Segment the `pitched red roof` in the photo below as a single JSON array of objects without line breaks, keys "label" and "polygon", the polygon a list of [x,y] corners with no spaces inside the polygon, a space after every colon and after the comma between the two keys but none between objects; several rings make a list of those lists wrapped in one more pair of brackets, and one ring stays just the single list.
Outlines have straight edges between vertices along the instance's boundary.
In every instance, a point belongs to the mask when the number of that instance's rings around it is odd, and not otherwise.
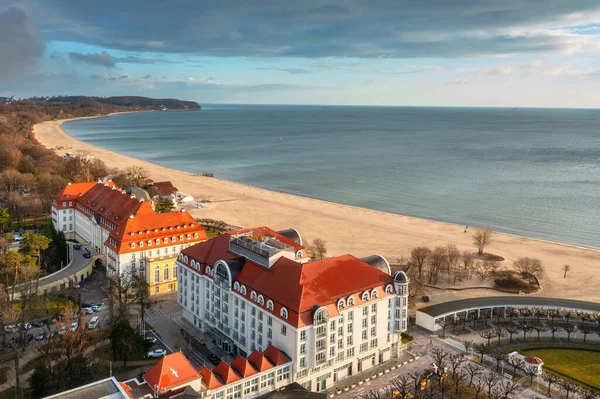
[{"label": "pitched red roof", "polygon": [[174,194],[179,190],[169,181],[166,181],[162,182],[155,182],[151,184],[156,187],[158,191],[158,195],[161,196],[165,196],[170,194]]},{"label": "pitched red roof", "polygon": [[[81,196],[88,192],[91,188],[97,185],[99,183],[91,182],[87,182],[85,183],[70,183],[63,188],[54,198],[54,206],[58,209],[68,208],[74,206],[74,202]],[[72,204],[69,206],[67,201],[71,201]],[[65,206],[61,205],[65,201]]]},{"label": "pitched red roof", "polygon": [[238,355],[229,365],[243,378],[249,377],[253,375],[257,374],[257,370],[253,367],[247,358],[245,358],[238,354]]},{"label": "pitched red roof", "polygon": [[271,344],[267,348],[263,353],[266,358],[273,364],[276,366],[282,365],[291,361],[292,360],[288,357],[281,351],[277,348]]},{"label": "pitched red roof", "polygon": [[540,358],[533,356],[528,356],[524,358],[525,362],[532,364],[543,364],[543,362]]},{"label": "pitched red roof", "polygon": [[210,390],[218,388],[222,386],[224,385],[217,379],[217,377],[213,374],[214,373],[210,370],[205,366],[203,366],[200,372],[202,379],[203,384]]},{"label": "pitched red roof", "polygon": [[[176,244],[188,244],[207,240],[208,237],[204,229],[188,212],[180,211],[167,212],[159,214],[153,211],[152,213],[148,214],[135,215],[133,218],[129,218],[110,233],[110,237],[117,243],[113,244],[109,238],[107,245],[120,254],[125,253],[139,251],[140,247],[139,243],[143,242],[145,247],[150,249],[155,248],[159,248]],[[147,247],[147,240],[152,241],[152,245]],[[135,247],[131,248],[131,243],[135,243]],[[168,242],[163,242],[166,237]],[[171,240],[174,236],[175,241]],[[156,240],[160,241],[157,245]]]},{"label": "pitched red roof", "polygon": [[259,352],[255,349],[248,357],[248,361],[260,372],[268,370],[274,367],[274,364],[270,363],[263,353]]},{"label": "pitched red roof", "polygon": [[191,382],[202,377],[190,363],[187,359],[180,351],[166,356],[159,360],[154,367],[149,370],[144,376],[144,380],[153,388],[160,392]]},{"label": "pitched red roof", "polygon": [[[263,295],[265,303],[262,308],[280,318],[281,307],[285,307],[288,312],[287,322],[297,327],[312,324],[312,311],[315,306],[328,306],[332,316],[337,313],[337,299],[354,294],[359,294],[367,290],[377,289],[379,296],[386,296],[384,286],[393,282],[393,278],[386,273],[351,255],[345,255],[303,264],[282,256],[268,269],[248,259],[244,263],[235,280],[247,287],[246,298],[250,299],[251,291],[254,290]],[[243,232],[257,231],[267,235],[277,233],[267,228],[244,230],[223,235],[183,250],[184,254],[202,265],[208,265],[212,268],[218,260],[228,260],[241,257],[229,250],[229,243],[231,235]],[[274,301],[274,311],[268,311],[265,305],[269,299]],[[283,238],[287,244],[292,245],[292,241]],[[356,300],[357,305],[363,303]],[[205,272],[201,267],[200,273]]]},{"label": "pitched red roof", "polygon": [[242,378],[235,373],[233,369],[229,364],[222,360],[212,371],[217,377],[219,377],[223,384],[226,385],[240,380]]}]

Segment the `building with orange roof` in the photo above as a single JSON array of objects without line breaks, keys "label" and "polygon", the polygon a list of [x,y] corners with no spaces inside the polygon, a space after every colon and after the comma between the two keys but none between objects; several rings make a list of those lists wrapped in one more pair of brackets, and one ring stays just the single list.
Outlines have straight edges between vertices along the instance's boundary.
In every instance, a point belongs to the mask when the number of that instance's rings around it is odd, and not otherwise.
[{"label": "building with orange roof", "polygon": [[144,375],[144,379],[156,393],[160,393],[177,389],[186,386],[190,386],[197,391],[203,390],[202,377],[200,373],[195,369],[184,355],[180,351],[169,355],[162,358]]},{"label": "building with orange roof", "polygon": [[55,198],[52,204],[52,219],[56,229],[64,232],[67,237],[83,242],[88,242],[104,256],[108,277],[139,275],[143,275],[150,286],[151,295],[177,291],[178,286],[176,259],[181,250],[191,245],[208,239],[205,231],[191,215],[184,211],[157,213],[152,203],[128,194],[113,183],[100,181],[96,183],[69,183]]},{"label": "building with orange roof", "polygon": [[408,277],[401,271],[392,276],[389,264],[382,256],[375,255],[360,259],[349,254],[313,262],[309,257],[299,234],[294,228],[278,232],[265,226],[231,232],[184,249],[179,256],[177,262],[181,270],[178,300],[183,307],[183,319],[212,337],[224,350],[246,356],[249,352],[248,361],[256,371],[292,362],[291,378],[309,390],[320,391],[332,386],[334,382],[384,362],[398,355],[400,348],[400,335],[407,327]]}]

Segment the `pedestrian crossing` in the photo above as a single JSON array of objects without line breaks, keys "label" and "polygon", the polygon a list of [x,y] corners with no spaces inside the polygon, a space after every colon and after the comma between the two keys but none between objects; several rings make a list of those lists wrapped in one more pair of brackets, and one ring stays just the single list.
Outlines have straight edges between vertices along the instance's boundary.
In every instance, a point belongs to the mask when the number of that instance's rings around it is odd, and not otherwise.
[{"label": "pedestrian crossing", "polygon": [[162,309],[158,308],[151,308],[146,311],[146,317],[150,318],[154,318],[159,316],[163,316],[166,314]]}]

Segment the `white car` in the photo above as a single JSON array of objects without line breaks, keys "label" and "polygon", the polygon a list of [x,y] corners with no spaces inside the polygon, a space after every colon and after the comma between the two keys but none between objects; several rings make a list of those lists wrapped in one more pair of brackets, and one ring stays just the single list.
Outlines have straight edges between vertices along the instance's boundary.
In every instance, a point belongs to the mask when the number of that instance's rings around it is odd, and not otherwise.
[{"label": "white car", "polygon": [[165,356],[167,354],[166,350],[162,349],[158,349],[148,352],[147,357],[152,358],[157,358]]},{"label": "white car", "polygon": [[5,332],[10,333],[14,333],[18,331],[18,327],[15,325],[6,325],[8,326],[4,326],[4,328]]},{"label": "white car", "polygon": [[92,314],[94,311],[92,307],[87,307],[83,309],[86,311],[86,314]]},{"label": "white car", "polygon": [[22,241],[24,239],[22,235],[18,234],[17,234],[13,236],[15,242],[16,241]]},{"label": "white car", "polygon": [[77,321],[73,321],[71,324],[71,328],[70,326],[71,332],[75,332],[77,329],[79,325]]}]

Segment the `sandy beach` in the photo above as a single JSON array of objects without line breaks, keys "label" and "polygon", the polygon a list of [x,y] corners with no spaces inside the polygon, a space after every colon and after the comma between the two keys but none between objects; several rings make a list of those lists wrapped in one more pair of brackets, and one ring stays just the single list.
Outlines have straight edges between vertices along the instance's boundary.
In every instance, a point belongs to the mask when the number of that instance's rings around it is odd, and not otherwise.
[{"label": "sandy beach", "polygon": [[[44,122],[33,127],[35,136],[40,143],[62,155],[66,152],[86,154],[101,159],[108,165],[124,169],[132,165],[138,165],[148,170],[154,181],[171,180],[179,190],[200,199],[209,199],[213,202],[205,209],[191,211],[195,217],[223,220],[233,225],[247,227],[264,225],[277,229],[294,227],[301,233],[305,242],[321,236],[327,243],[329,256],[349,253],[359,257],[379,253],[393,263],[402,255],[408,256],[414,246],[427,246],[432,248],[441,245],[454,244],[461,250],[474,250],[471,233],[464,234],[464,227],[348,206],[255,188],[214,178],[204,177],[168,168],[91,146],[67,135],[61,128],[62,121]],[[544,289],[536,295],[595,301],[600,301],[600,279],[597,272],[600,265],[600,252],[571,246],[497,233],[487,251],[505,257],[503,264],[510,266],[515,259],[526,256],[540,259],[546,267],[546,272],[541,281]],[[458,291],[455,296],[501,295],[488,290]],[[566,264],[572,265],[567,278],[563,278],[562,266]]]}]

